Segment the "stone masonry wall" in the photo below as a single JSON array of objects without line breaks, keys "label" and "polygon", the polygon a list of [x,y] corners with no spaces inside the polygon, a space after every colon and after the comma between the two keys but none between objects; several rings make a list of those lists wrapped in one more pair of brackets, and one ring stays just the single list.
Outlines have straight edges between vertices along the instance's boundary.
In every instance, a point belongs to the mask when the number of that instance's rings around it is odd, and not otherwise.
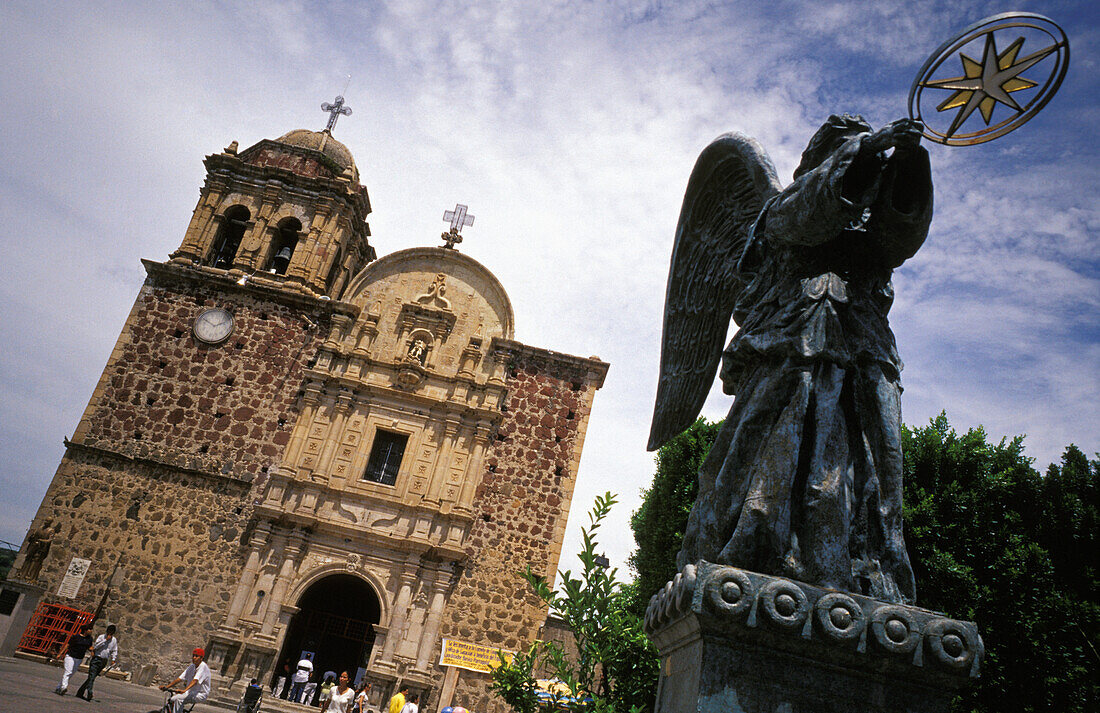
[{"label": "stone masonry wall", "polygon": [[[75,442],[177,465],[255,480],[281,452],[291,434],[303,366],[315,353],[328,325],[313,326],[299,316],[301,309],[254,298],[244,290],[227,291],[223,285],[172,279],[161,285],[151,278],[139,293],[135,307],[74,438]],[[220,345],[206,345],[194,339],[191,330],[196,315],[211,307],[222,307],[234,314],[234,332]]]},{"label": "stone masonry wall", "polygon": [[[470,536],[470,560],[449,601],[442,636],[515,651],[527,647],[545,621],[546,609],[517,574],[529,564],[534,571],[550,576],[556,572],[565,524],[576,476],[576,463],[595,385],[588,382],[586,373],[573,364],[533,353],[521,353],[509,367],[507,412],[486,460],[486,469],[475,500],[479,517]],[[452,703],[481,713],[504,712],[507,707],[489,691],[489,675],[461,670]]]},{"label": "stone masonry wall", "polygon": [[[159,676],[174,676],[193,646],[204,645],[224,615],[243,561],[241,539],[269,465],[278,461],[294,424],[303,368],[314,355],[327,327],[321,314],[311,315],[316,327],[301,318],[302,306],[284,306],[240,287],[151,270],[80,424],[39,509],[32,532],[48,521],[58,531],[38,581],[47,588],[47,600],[95,611],[116,563],[121,559],[104,611],[105,620],[119,623],[122,667],[135,670],[146,663],[156,664]],[[219,346],[204,345],[193,338],[190,325],[202,310],[217,306],[234,313],[235,332]],[[56,591],[72,556],[93,560],[76,600],[57,598]]]},{"label": "stone masonry wall", "polygon": [[[50,585],[46,600],[94,612],[112,583],[102,611],[102,621],[118,624],[121,667],[136,672],[147,663],[155,664],[159,678],[171,680],[187,662],[190,648],[208,645],[209,635],[221,621],[241,568],[240,541],[249,508],[251,484],[238,480],[183,472],[178,469],[146,464],[100,452],[71,447],[43,501],[42,512],[47,512],[58,530],[39,580]],[[75,599],[60,598],[55,594],[71,557],[91,559],[92,565]]]}]

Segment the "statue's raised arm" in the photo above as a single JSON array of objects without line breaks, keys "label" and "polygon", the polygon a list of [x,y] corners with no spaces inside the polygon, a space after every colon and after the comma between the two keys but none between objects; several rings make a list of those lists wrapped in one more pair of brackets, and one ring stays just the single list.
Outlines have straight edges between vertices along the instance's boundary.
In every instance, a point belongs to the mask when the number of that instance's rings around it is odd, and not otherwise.
[{"label": "statue's raised arm", "polygon": [[[661,375],[649,447],[656,448],[688,426],[698,414],[720,359],[724,391],[737,397],[700,473],[698,496],[690,516],[678,565],[705,559],[897,602],[914,602],[916,590],[901,531],[900,361],[887,317],[893,298],[891,271],[920,249],[932,215],[932,187],[927,153],[919,145],[921,125],[905,118],[874,132],[859,116],[832,116],[810,141],[791,185],[781,190],[767,157],[755,142],[736,134],[721,138],[705,150],[692,174],[677,231],[666,300]],[[731,313],[739,328],[729,345],[721,349]]]}]

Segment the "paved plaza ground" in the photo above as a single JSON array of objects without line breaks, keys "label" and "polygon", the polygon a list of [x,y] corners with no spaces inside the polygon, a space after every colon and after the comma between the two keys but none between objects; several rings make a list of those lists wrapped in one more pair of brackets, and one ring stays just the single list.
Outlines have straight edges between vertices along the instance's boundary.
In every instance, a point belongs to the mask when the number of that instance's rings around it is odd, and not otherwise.
[{"label": "paved plaza ground", "polygon": [[[22,659],[0,658],[0,713],[147,713],[159,711],[164,702],[164,694],[155,688],[99,677],[95,685],[95,701],[89,702],[76,698],[74,694],[86,677],[84,673],[78,673],[71,677],[68,696],[60,697],[53,692],[61,679],[61,668]],[[273,706],[266,698],[262,710],[291,710],[305,712],[317,709],[280,702]],[[195,707],[195,713],[211,713],[225,710],[204,702]]]}]

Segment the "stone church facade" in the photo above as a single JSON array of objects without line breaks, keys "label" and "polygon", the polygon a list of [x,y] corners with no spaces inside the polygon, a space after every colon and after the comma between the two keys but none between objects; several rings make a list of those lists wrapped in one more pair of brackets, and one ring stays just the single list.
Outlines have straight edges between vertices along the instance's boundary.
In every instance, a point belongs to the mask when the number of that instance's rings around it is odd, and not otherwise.
[{"label": "stone church facade", "polygon": [[[330,133],[299,130],[238,152],[236,143],[206,159],[207,176],[182,243],[166,262],[143,261],[148,275],[30,529],[54,534],[37,580],[49,600],[93,612],[102,601],[104,619],[117,623],[128,669],[153,664],[160,678],[173,677],[192,646],[206,646],[221,689],[236,689],[253,677],[270,681],[280,664],[314,650],[319,670],[364,670],[377,706],[401,682],[426,695],[429,710],[442,699],[482,712],[503,709],[488,692],[488,676],[470,672],[447,679],[438,665],[442,638],[513,650],[535,636],[547,613],[515,575],[527,565],[551,577],[556,570],[590,410],[608,364],[515,342],[514,316],[506,291],[489,270],[467,255],[444,247],[409,248],[377,259],[369,240],[369,198],[350,153]],[[61,598],[57,589],[73,556],[93,563],[74,599]]]}]

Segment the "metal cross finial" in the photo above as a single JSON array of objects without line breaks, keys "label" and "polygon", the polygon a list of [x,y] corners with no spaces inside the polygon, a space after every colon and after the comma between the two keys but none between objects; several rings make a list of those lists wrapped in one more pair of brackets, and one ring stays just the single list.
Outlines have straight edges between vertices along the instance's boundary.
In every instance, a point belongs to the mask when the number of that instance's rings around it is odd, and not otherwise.
[{"label": "metal cross finial", "polygon": [[473,225],[475,217],[467,213],[468,206],[461,204],[457,204],[454,210],[445,211],[443,219],[450,222],[450,230],[442,234],[442,238],[446,244],[444,247],[448,249],[454,249],[455,244],[462,242],[462,237],[459,232],[464,227]]},{"label": "metal cross finial", "polygon": [[335,126],[340,115],[350,116],[353,110],[348,106],[344,106],[344,96],[337,95],[335,99],[335,103],[330,103],[326,102],[321,105],[321,110],[331,113],[325,130],[331,133]]}]

